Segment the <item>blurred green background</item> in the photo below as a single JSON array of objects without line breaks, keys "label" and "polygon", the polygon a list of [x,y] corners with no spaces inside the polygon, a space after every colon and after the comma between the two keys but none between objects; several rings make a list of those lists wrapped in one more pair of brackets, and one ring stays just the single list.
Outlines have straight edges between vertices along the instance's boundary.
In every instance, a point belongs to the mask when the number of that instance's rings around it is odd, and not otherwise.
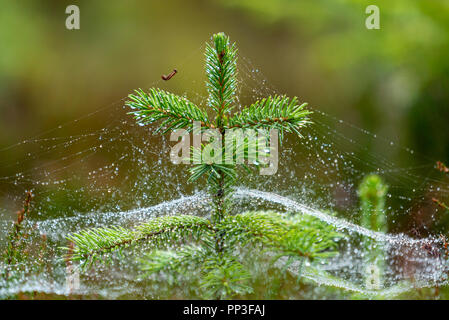
[{"label": "blurred green background", "polygon": [[[449,162],[449,1],[396,0],[392,1],[332,0],[246,0],[184,1],[104,1],[0,0],[0,149],[29,138],[119,101],[135,88],[147,88],[160,80],[160,76],[178,67],[179,73],[172,81],[163,84],[164,88],[180,94],[196,92],[204,96],[203,44],[214,32],[225,31],[238,45],[240,55],[261,71],[271,86],[281,93],[299,97],[315,108],[399,144],[414,149],[421,157]],[[366,158],[373,154],[379,154],[400,165],[413,165],[414,157],[392,152],[386,153],[384,144],[367,136],[348,131],[343,133],[366,149]],[[65,29],[65,7],[71,4],[79,5],[81,13],[81,30]],[[368,30],[365,26],[365,7],[374,3],[380,7],[380,30]],[[74,135],[94,127],[102,127],[97,118],[88,119],[83,124],[65,127],[63,135]],[[26,156],[30,150],[18,149],[2,154],[2,163],[13,162]],[[5,166],[0,169],[0,177],[16,174],[15,168]],[[32,162],[26,162],[23,166],[35,167],[43,158]]]},{"label": "blurred green background", "polygon": [[[323,111],[411,147],[420,152],[442,160],[449,160],[449,106],[449,58],[449,1],[378,1],[340,0],[300,1],[282,0],[164,1],[69,1],[1,0],[0,5],[0,145],[6,146],[89,112],[123,97],[133,89],[150,84],[198,49],[213,32],[225,31],[238,43],[241,53],[262,69],[268,80],[282,92],[301,97]],[[70,4],[78,4],[81,11],[81,30],[70,31],[65,28],[65,7]],[[378,4],[381,12],[381,30],[365,29],[365,9],[368,4]],[[203,60],[191,58],[180,74],[189,72],[190,78],[202,80],[203,75]],[[189,90],[203,91],[202,81],[197,81],[197,89],[189,83],[178,81],[173,85],[178,92]]]}]

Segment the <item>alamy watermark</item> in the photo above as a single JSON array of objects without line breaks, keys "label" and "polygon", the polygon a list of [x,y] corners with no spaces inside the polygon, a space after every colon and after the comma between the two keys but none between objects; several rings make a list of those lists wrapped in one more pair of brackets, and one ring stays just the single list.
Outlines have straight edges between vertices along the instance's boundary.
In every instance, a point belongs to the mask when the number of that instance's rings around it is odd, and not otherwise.
[{"label": "alamy watermark", "polygon": [[192,140],[187,130],[181,129],[172,132],[170,136],[170,140],[179,142],[172,147],[170,153],[171,163],[178,164],[240,164],[255,165],[260,166],[260,175],[272,175],[276,173],[278,169],[278,165],[279,133],[277,129],[266,130],[260,129],[244,129],[238,128],[226,129],[224,137],[218,129],[201,129],[201,122],[193,122]]},{"label": "alamy watermark", "polygon": [[66,7],[65,13],[70,15],[66,18],[65,25],[68,30],[79,30],[80,28],[80,10],[78,6],[76,5],[70,5]]},{"label": "alamy watermark", "polygon": [[365,12],[365,13],[370,15],[366,18],[365,23],[366,28],[370,30],[375,29],[380,29],[380,10],[378,6],[376,5],[370,5],[366,7]]}]

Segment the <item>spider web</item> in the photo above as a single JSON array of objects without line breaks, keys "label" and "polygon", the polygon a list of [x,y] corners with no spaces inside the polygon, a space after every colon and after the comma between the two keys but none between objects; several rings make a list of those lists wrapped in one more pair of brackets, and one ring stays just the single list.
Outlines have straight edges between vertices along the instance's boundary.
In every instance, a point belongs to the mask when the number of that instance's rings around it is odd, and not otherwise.
[{"label": "spider web", "polygon": [[[414,287],[429,287],[446,283],[446,259],[429,254],[426,246],[441,247],[439,232],[446,232],[443,214],[432,201],[432,197],[443,199],[447,196],[449,189],[444,177],[435,168],[435,159],[430,159],[394,141],[378,136],[312,107],[314,124],[304,130],[304,139],[288,136],[282,145],[279,154],[279,171],[273,176],[253,175],[245,178],[237,187],[234,209],[236,213],[248,210],[273,209],[281,212],[294,211],[313,216],[335,226],[349,237],[340,244],[340,255],[325,265],[308,265],[303,277],[317,284],[323,284],[369,295],[381,294],[393,296]],[[25,190],[32,190],[34,196],[31,221],[40,235],[46,234],[50,246],[55,248],[66,245],[65,235],[83,228],[115,225],[130,226],[157,216],[183,214],[209,215],[210,206],[202,185],[188,183],[187,165],[173,165],[169,159],[170,141],[165,137],[152,135],[154,127],[137,125],[124,106],[125,98],[33,137],[0,149],[0,194],[3,204],[0,210],[0,232],[2,247],[6,241],[5,236],[11,226],[13,214],[21,205]],[[131,256],[110,267],[97,267],[95,274],[85,274],[78,292],[86,294],[98,294],[105,297],[153,297],[152,284],[140,277]],[[374,172],[385,179],[389,187],[386,209],[389,227],[389,234],[370,231],[359,226],[360,211],[356,191],[363,177]],[[55,266],[55,271],[41,273],[22,279],[12,288],[0,292],[6,294],[28,291],[68,294],[65,282],[65,270],[59,259],[62,252],[56,250],[54,255],[47,258],[49,263]],[[266,96],[280,93],[248,58],[240,57],[239,62],[239,107]],[[366,280],[363,241],[367,237],[386,251],[386,265],[383,275],[384,281],[381,292],[366,287]],[[200,59],[200,47],[179,66],[180,73],[173,78],[196,86],[196,80],[181,71],[193,57]],[[182,94],[203,108],[207,101],[206,93],[191,90]],[[96,125],[89,130],[81,130],[77,135],[64,135],[67,128],[85,128],[87,123]],[[376,144],[383,153],[372,153],[365,142]],[[391,161],[392,153],[409,166]],[[155,80],[149,87],[168,85],[160,80]],[[297,272],[293,265],[290,271]],[[320,297],[326,293],[315,293]]]}]

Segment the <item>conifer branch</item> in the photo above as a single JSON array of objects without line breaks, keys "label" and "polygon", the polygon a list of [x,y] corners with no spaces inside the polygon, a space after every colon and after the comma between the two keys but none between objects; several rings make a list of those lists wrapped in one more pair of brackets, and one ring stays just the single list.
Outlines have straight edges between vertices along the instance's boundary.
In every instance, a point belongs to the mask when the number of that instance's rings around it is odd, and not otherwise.
[{"label": "conifer branch", "polygon": [[343,234],[337,232],[335,228],[315,218],[304,216],[297,217],[295,216],[291,217],[269,211],[267,212],[248,212],[238,215],[225,218],[216,228],[223,231],[226,236],[226,241],[233,241],[230,243],[231,247],[235,241],[244,244],[252,242],[262,242],[270,250],[275,250],[278,254],[277,259],[283,256],[294,256],[300,258],[307,258],[311,260],[328,258],[336,254],[336,240],[343,237]]},{"label": "conifer branch", "polygon": [[185,215],[179,216],[168,216],[156,218],[140,225],[133,230],[120,227],[99,228],[87,229],[70,235],[66,238],[75,244],[75,248],[61,248],[67,251],[71,251],[71,259],[75,261],[81,261],[83,267],[88,267],[97,260],[108,259],[108,254],[116,251],[120,252],[123,249],[138,242],[152,242],[156,241],[163,236],[166,244],[176,241],[189,236],[197,239],[203,232],[208,232],[211,228],[210,222],[206,219],[194,216]]},{"label": "conifer branch", "polygon": [[208,298],[222,299],[231,298],[235,296],[253,292],[253,289],[250,285],[251,275],[247,269],[239,262],[237,258],[226,254],[220,254],[209,257],[204,263],[204,269],[205,273],[201,280],[201,287],[205,292],[205,297]]},{"label": "conifer branch", "polygon": [[291,223],[289,230],[278,238],[275,238],[268,250],[275,255],[272,260],[273,264],[284,258],[283,270],[285,271],[295,262],[299,262],[299,268],[297,278],[298,283],[302,277],[303,267],[305,262],[323,261],[338,254],[338,240],[346,236],[338,232],[335,227],[313,217],[299,214],[294,216],[290,219]]},{"label": "conifer branch", "polygon": [[230,118],[227,128],[250,128],[255,129],[260,128],[269,130],[270,129],[278,129],[282,139],[284,132],[295,133],[301,137],[300,129],[310,122],[307,116],[312,113],[312,112],[305,109],[306,103],[299,105],[296,96],[292,99],[285,96],[274,96],[270,96],[252,104]]},{"label": "conifer branch", "polygon": [[171,249],[165,250],[154,250],[140,259],[142,271],[145,271],[147,276],[159,272],[164,272],[181,273],[193,265],[193,266],[201,265],[210,252],[202,246],[194,245],[186,245],[175,250]]},{"label": "conifer branch", "polygon": [[246,212],[238,215],[226,217],[217,227],[217,229],[222,231],[225,235],[225,239],[231,246],[237,242],[243,245],[253,242],[261,242],[270,245],[275,237],[287,232],[288,228],[285,220],[284,220],[277,214],[273,212]]},{"label": "conifer branch", "polygon": [[160,132],[164,134],[170,131],[183,128],[189,132],[193,130],[193,122],[199,122],[203,128],[216,128],[210,122],[206,113],[185,98],[164,91],[160,89],[153,88],[147,93],[140,89],[129,95],[130,100],[125,104],[134,110],[128,113],[132,114],[139,124],[144,125],[151,124],[163,119],[155,133]]},{"label": "conifer branch", "polygon": [[[213,44],[206,43],[206,72],[208,79],[206,85],[209,95],[209,104],[216,113],[218,118],[222,118],[224,114],[229,112],[235,99],[236,89],[236,73],[237,51],[235,43],[231,44],[228,36],[222,33],[213,34]],[[220,125],[218,122],[217,124],[218,128]]]}]

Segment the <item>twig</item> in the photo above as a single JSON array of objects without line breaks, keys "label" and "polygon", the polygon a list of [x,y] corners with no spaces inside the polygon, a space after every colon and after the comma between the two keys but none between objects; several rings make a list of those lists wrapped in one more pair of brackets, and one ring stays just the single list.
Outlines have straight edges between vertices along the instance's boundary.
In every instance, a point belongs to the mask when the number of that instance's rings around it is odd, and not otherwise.
[{"label": "twig", "polygon": [[436,165],[437,170],[438,170],[445,173],[449,173],[449,169],[445,164],[440,161],[438,161],[437,160]]},{"label": "twig", "polygon": [[432,201],[442,208],[448,210],[449,210],[449,206],[439,200],[435,198],[432,198]]}]

